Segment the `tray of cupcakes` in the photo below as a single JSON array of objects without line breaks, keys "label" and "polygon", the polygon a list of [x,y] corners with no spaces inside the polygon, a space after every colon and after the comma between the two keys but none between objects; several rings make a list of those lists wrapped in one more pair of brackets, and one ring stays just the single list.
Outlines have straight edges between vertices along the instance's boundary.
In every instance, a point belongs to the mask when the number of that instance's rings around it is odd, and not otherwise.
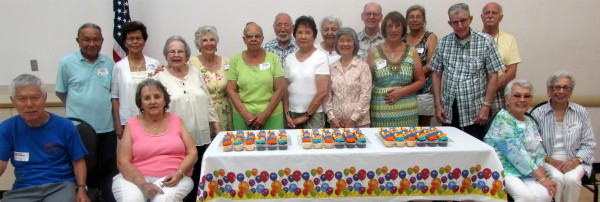
[{"label": "tray of cupcakes", "polygon": [[287,150],[290,143],[287,141],[288,137],[285,130],[259,130],[255,131],[226,131],[223,139],[220,145],[224,152],[237,151],[246,151]]},{"label": "tray of cupcakes", "polygon": [[336,128],[334,129],[306,129],[302,130],[299,137],[299,141],[303,149],[331,149],[335,148],[339,149],[348,148],[350,149],[355,148],[366,148],[367,146],[368,140],[361,130],[357,128],[349,129],[351,128]]},{"label": "tray of cupcakes", "polygon": [[380,128],[377,136],[381,138],[380,139],[385,147],[423,147],[428,146],[432,147],[439,146],[444,146],[444,147],[448,145],[448,140],[447,134],[438,129],[434,127],[398,127],[396,128]]}]

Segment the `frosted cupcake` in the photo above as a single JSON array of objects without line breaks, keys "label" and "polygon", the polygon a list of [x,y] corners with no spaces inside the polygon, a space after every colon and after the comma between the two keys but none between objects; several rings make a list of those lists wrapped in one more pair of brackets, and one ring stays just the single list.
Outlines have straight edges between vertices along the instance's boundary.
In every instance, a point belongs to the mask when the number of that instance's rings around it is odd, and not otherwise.
[{"label": "frosted cupcake", "polygon": [[396,146],[400,147],[404,147],[406,143],[405,140],[405,133],[396,133],[396,137],[395,140]]},{"label": "frosted cupcake", "polygon": [[385,134],[383,138],[383,142],[386,147],[393,147],[395,142],[395,138],[393,134],[392,133],[389,133]]},{"label": "frosted cupcake", "polygon": [[338,132],[334,133],[334,141],[335,139],[334,147],[338,149],[340,149],[344,148],[345,144],[345,139],[341,133],[342,132]]},{"label": "frosted cupcake", "polygon": [[267,149],[270,150],[277,150],[277,136],[274,134],[269,134],[267,138]]},{"label": "frosted cupcake", "polygon": [[278,136],[278,146],[279,150],[287,150],[288,148],[287,136],[285,132],[283,133],[279,132],[281,133]]},{"label": "frosted cupcake", "polygon": [[439,146],[443,146],[444,147],[448,146],[448,138],[446,133],[441,132],[439,133],[438,134],[438,142]]},{"label": "frosted cupcake", "polygon": [[320,135],[317,131],[314,135],[313,133],[312,140],[313,146],[315,149],[319,149],[323,148],[323,139],[322,135]]},{"label": "frosted cupcake", "polygon": [[224,152],[228,152],[232,151],[233,145],[232,146],[232,141],[230,137],[224,137],[222,144],[223,150]]},{"label": "frosted cupcake", "polygon": [[411,134],[407,134],[406,139],[406,146],[410,147],[414,147],[416,144],[416,135],[413,133],[409,133]]},{"label": "frosted cupcake", "polygon": [[302,130],[301,140],[302,148],[305,149],[311,149],[312,147],[312,140],[310,132],[306,130]]},{"label": "frosted cupcake", "polygon": [[423,147],[427,145],[426,138],[425,134],[421,133],[417,134],[417,141],[416,145],[420,147]]},{"label": "frosted cupcake", "polygon": [[235,151],[243,151],[244,148],[243,139],[242,137],[236,136],[236,137],[233,143],[233,147]]},{"label": "frosted cupcake", "polygon": [[344,145],[348,148],[355,148],[356,146],[356,135],[352,132],[348,133],[344,133],[346,134],[345,137],[345,141],[346,145]]},{"label": "frosted cupcake", "polygon": [[358,131],[356,137],[357,135],[357,142],[356,144],[358,148],[366,148],[366,136],[360,131]]},{"label": "frosted cupcake", "polygon": [[438,145],[438,132],[429,132],[426,136],[428,142],[428,146],[430,146],[434,147]]}]

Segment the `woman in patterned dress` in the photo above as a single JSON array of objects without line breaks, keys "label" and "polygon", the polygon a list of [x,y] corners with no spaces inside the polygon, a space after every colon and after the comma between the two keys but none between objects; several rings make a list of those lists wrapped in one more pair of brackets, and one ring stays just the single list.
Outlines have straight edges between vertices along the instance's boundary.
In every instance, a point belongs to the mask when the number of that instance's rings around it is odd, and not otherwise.
[{"label": "woman in patterned dress", "polygon": [[[195,33],[195,44],[201,54],[190,59],[190,64],[196,67],[201,73],[211,96],[220,121],[221,129],[228,131],[233,130],[233,127],[231,115],[231,103],[226,95],[227,75],[229,68],[229,58],[222,56],[216,54],[219,38],[217,33],[217,29],[213,26],[202,26]],[[211,125],[211,137],[214,138],[216,134],[214,129]]]},{"label": "woman in patterned dress", "polygon": [[432,80],[431,71],[429,68],[429,62],[432,57],[438,41],[438,37],[433,33],[425,29],[426,20],[425,9],[419,5],[413,5],[407,9],[406,14],[409,32],[403,39],[403,41],[413,46],[417,50],[426,80],[424,88],[417,92],[418,109],[419,119],[419,126],[427,126],[431,125],[431,119],[435,114],[435,109],[431,87]]},{"label": "woman in patterned dress", "polygon": [[391,127],[414,126],[418,126],[418,118],[416,92],[423,88],[425,80],[421,64],[416,50],[411,46],[403,42],[401,38],[406,35],[407,22],[403,15],[396,11],[387,14],[384,18],[381,25],[381,30],[385,40],[382,44],[376,46],[370,50],[367,60],[373,76],[373,86],[371,100],[371,122],[373,127]]}]

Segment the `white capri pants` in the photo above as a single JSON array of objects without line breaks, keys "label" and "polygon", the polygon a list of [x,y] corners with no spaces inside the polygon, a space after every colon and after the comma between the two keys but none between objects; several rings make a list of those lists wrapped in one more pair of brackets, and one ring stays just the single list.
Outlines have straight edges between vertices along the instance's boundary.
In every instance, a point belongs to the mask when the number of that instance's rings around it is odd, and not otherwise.
[{"label": "white capri pants", "polygon": [[555,195],[555,202],[578,202],[582,185],[581,184],[581,179],[585,173],[584,169],[582,165],[576,167],[567,173],[563,173],[559,170],[551,165],[547,163],[543,165],[549,176],[556,184],[557,188],[557,192]]},{"label": "white capri pants", "polygon": [[[116,200],[119,202],[142,202],[146,201],[142,192],[137,186],[124,178],[121,173],[113,177],[112,191]],[[158,194],[150,200],[153,202],[168,202],[181,201],[189,194],[193,187],[193,182],[191,178],[187,176],[184,176],[175,187],[168,187],[166,186],[161,188],[164,194]],[[145,176],[146,181],[150,183],[154,184],[160,187],[160,182],[162,182],[165,177],[159,178]]]},{"label": "white capri pants", "polygon": [[516,202],[521,202],[519,201],[528,202],[549,202],[552,200],[547,189],[536,181],[535,178],[530,177],[528,178],[521,178],[513,176],[505,176],[505,182],[507,190],[506,190],[512,197]]}]

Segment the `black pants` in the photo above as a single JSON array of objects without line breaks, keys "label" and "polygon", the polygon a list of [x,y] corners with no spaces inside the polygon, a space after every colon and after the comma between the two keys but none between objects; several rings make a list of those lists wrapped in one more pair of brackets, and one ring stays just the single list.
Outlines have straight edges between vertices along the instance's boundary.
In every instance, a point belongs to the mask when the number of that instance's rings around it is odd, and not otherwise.
[{"label": "black pants", "polygon": [[103,196],[105,202],[112,202],[116,201],[114,198],[112,191],[112,179],[118,172],[117,168],[116,155],[117,140],[116,133],[113,131],[105,133],[98,133],[98,173],[99,187],[101,190],[102,198]]},{"label": "black pants", "polygon": [[482,141],[487,131],[485,131],[485,125],[482,125],[474,124],[462,127],[460,127],[459,115],[459,111],[457,105],[457,101],[455,100],[452,107],[452,112],[453,112],[451,124],[443,124],[443,126],[451,126],[459,129]]},{"label": "black pants", "polygon": [[200,146],[196,146],[197,151],[198,155],[198,159],[194,165],[193,168],[193,172],[191,177],[193,181],[194,185],[193,189],[192,190],[184,200],[184,202],[196,202],[200,177],[202,160],[203,155],[207,148],[208,148],[209,144],[205,144],[207,145]]}]

